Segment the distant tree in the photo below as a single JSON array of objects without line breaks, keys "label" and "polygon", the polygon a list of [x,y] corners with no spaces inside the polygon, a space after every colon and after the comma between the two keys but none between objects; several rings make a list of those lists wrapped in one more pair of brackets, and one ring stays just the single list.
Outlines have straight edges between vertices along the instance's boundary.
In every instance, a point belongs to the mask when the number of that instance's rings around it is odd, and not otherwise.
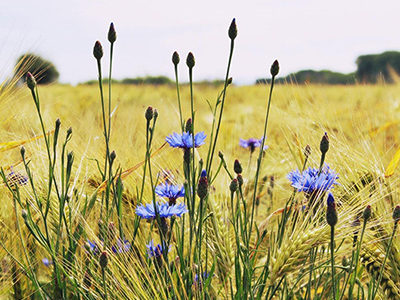
[{"label": "distant tree", "polygon": [[25,74],[28,72],[32,73],[35,77],[38,84],[48,84],[57,81],[59,77],[59,73],[53,63],[43,58],[38,55],[31,53],[26,53],[28,54],[21,55],[18,59],[16,63],[15,72],[14,76],[24,78]]},{"label": "distant tree", "polygon": [[400,52],[394,51],[389,51],[379,54],[363,55],[358,57],[356,61],[357,66],[357,70],[356,74],[358,79],[363,82],[373,83],[377,82],[378,78],[383,78],[386,82],[391,82],[392,80],[390,76],[390,69],[391,69],[400,75]]},{"label": "distant tree", "polygon": [[[330,84],[334,85],[341,84],[355,84],[355,78],[354,73],[346,74],[324,70],[319,71],[311,70],[301,70],[301,71],[294,73],[287,75],[289,76],[277,78],[276,81],[278,83],[286,83],[295,82],[299,84],[309,83],[320,84]],[[265,84],[270,82],[270,79],[257,79],[255,84]]]}]

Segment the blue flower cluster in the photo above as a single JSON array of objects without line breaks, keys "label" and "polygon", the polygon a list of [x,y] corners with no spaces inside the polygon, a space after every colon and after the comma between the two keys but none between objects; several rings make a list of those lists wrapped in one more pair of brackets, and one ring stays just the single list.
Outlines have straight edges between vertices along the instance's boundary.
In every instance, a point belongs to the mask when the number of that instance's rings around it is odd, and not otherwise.
[{"label": "blue flower cluster", "polygon": [[170,184],[167,182],[164,183],[159,185],[155,188],[155,192],[158,196],[163,197],[165,197],[171,200],[171,199],[176,200],[177,198],[184,197],[185,195],[185,190],[183,186],[174,185]]},{"label": "blue flower cluster", "polygon": [[160,244],[154,245],[154,241],[152,240],[146,246],[147,248],[147,252],[149,257],[160,257],[163,255],[163,251],[166,250],[169,252],[171,247],[172,246],[168,247],[168,250],[166,249],[167,247],[165,243],[164,242],[164,247],[161,245]]},{"label": "blue flower cluster", "polygon": [[131,250],[131,245],[129,241],[125,239],[123,243],[121,239],[118,239],[117,243],[113,246],[112,247],[112,251],[117,254],[118,253],[124,253],[129,252],[130,248]]},{"label": "blue flower cluster", "polygon": [[[168,203],[164,203],[156,202],[156,209],[158,213],[161,218],[169,218],[173,216],[181,217],[182,215],[188,211],[185,205],[186,204],[180,203],[182,204],[169,205]],[[137,206],[136,210],[136,214],[142,218],[147,219],[153,219],[156,217],[156,213],[155,208],[153,203],[150,203],[145,205],[141,204]]]},{"label": "blue flower cluster", "polygon": [[289,173],[287,177],[291,181],[291,185],[295,188],[300,192],[304,192],[310,194],[316,191],[326,191],[330,190],[333,186],[337,184],[338,174],[333,171],[326,165],[320,173],[318,169],[310,167],[302,172],[295,170]]},{"label": "blue flower cluster", "polygon": [[[260,139],[251,138],[247,140],[240,139],[239,145],[244,148],[250,148],[251,153],[252,152],[257,148],[261,146],[264,138],[263,137]],[[264,145],[264,150],[268,148],[268,146],[266,145]]]},{"label": "blue flower cluster", "polygon": [[[192,134],[188,132],[184,132],[181,134],[174,132],[174,133],[166,137],[166,140],[171,147],[176,148],[188,149],[193,148],[193,138]],[[194,140],[195,148],[199,147],[205,143],[206,136],[204,132],[200,132],[196,134],[195,135]]]}]

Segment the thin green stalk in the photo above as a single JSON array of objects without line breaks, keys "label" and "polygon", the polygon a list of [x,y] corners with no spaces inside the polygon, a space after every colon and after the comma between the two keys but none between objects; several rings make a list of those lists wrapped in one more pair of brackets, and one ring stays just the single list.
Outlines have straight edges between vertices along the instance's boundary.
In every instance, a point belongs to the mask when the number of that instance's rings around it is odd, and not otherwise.
[{"label": "thin green stalk", "polygon": [[391,248],[395,233],[397,229],[398,224],[399,223],[395,222],[391,237],[389,241],[389,243],[386,249],[386,254],[384,258],[384,260],[381,266],[377,283],[372,295],[372,299],[374,299],[379,288],[380,283],[382,279],[383,275],[384,268],[387,260],[387,258],[389,255],[390,248]]},{"label": "thin green stalk", "polygon": [[263,150],[265,143],[265,139],[266,135],[269,116],[271,101],[272,97],[272,93],[274,85],[275,77],[277,75],[273,75],[272,78],[271,85],[269,93],[268,103],[267,108],[265,121],[264,125],[263,138],[261,143],[260,148],[259,154],[257,162],[257,166],[254,183],[254,189],[252,205],[251,219],[250,221],[248,237],[248,243],[249,243],[251,235],[254,218],[254,213],[255,205],[257,194],[257,188],[259,175],[261,167],[262,158]]},{"label": "thin green stalk", "polygon": [[336,298],[336,291],[335,278],[335,274],[334,249],[334,232],[335,226],[330,226],[331,228],[330,249],[331,247],[331,263],[332,281],[332,292],[333,298],[331,299],[335,300]]}]

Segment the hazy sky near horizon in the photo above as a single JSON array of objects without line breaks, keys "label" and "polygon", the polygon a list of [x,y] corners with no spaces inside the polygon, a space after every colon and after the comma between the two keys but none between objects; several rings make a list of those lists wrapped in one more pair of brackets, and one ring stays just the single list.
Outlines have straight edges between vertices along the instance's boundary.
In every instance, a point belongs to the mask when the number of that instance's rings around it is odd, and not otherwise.
[{"label": "hazy sky near horizon", "polygon": [[343,72],[351,72],[356,69],[355,60],[361,54],[379,53],[388,50],[400,50],[400,0],[371,1],[367,0],[338,0],[334,1],[304,0],[195,1],[183,0],[160,1],[112,0],[70,0],[66,1],[48,0],[28,1],[24,0],[12,1],[0,0],[0,76],[4,78],[10,73],[17,57],[27,51],[34,52],[54,62],[60,73],[60,82],[75,83],[96,78],[97,74],[95,60],[91,54],[95,40],[101,40],[105,51],[104,69],[107,67],[109,46],[107,35],[109,23],[114,22],[118,37],[115,45],[114,78],[132,77],[150,75],[165,75],[173,78],[172,52],[177,50],[181,57],[180,72],[182,81],[187,81],[187,70],[184,62],[188,52],[193,51],[196,61],[194,76],[196,80],[223,78],[225,73],[230,42],[227,33],[232,17],[236,18],[238,30],[231,72],[235,82],[244,84],[253,82],[257,78],[269,76],[269,65],[277,58],[281,64],[281,76],[302,69],[327,69]]}]

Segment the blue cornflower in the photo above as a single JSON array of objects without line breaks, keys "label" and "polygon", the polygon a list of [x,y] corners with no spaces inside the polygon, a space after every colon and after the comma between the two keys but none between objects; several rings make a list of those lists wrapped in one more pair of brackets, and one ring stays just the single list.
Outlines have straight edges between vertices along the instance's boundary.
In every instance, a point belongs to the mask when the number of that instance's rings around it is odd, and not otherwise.
[{"label": "blue cornflower", "polygon": [[43,258],[42,261],[43,264],[47,267],[49,267],[52,263],[52,261],[47,258]]},{"label": "blue cornflower", "polygon": [[155,188],[155,193],[161,197],[165,197],[169,199],[169,203],[170,205],[174,205],[176,203],[176,199],[185,196],[185,190],[183,186],[173,185],[167,182],[164,183],[159,185]]},{"label": "blue cornflower", "polygon": [[296,170],[289,173],[287,177],[291,181],[291,185],[295,188],[300,192],[302,191],[308,194],[311,194],[317,191],[326,191],[330,190],[333,186],[337,184],[338,174],[333,171],[326,165],[320,173],[318,169],[309,167],[309,168],[300,173],[300,171]]},{"label": "blue cornflower", "polygon": [[[158,213],[161,218],[168,218],[173,216],[182,217],[180,216],[188,211],[185,205],[186,204],[180,203],[182,204],[169,205],[169,203],[162,203],[156,202],[156,208]],[[136,207],[136,214],[142,218],[147,219],[153,219],[157,216],[156,215],[153,202],[145,205],[141,204]]]},{"label": "blue cornflower", "polygon": [[118,239],[117,243],[111,248],[114,253],[122,253],[129,252],[130,248],[131,250],[131,245],[129,241],[127,240],[126,239],[123,243],[121,239]]},{"label": "blue cornflower", "polygon": [[91,252],[91,253],[95,255],[99,253],[100,251],[100,249],[97,243],[94,240],[93,242],[88,239],[87,238],[87,242],[86,244],[87,250]]},{"label": "blue cornflower", "polygon": [[202,285],[202,281],[208,279],[208,278],[210,275],[210,273],[203,272],[203,274],[201,274],[201,277],[199,281],[198,275],[197,273],[195,274],[194,283],[196,285]]},{"label": "blue cornflower", "polygon": [[[256,148],[261,146],[264,138],[262,136],[262,138],[258,140],[259,139],[251,138],[247,140],[240,139],[239,145],[244,148],[250,148],[250,152],[253,153],[255,149]],[[268,145],[264,145],[264,150],[268,148]]]},{"label": "blue cornflower", "polygon": [[[166,137],[166,140],[171,147],[175,148],[179,148],[188,149],[193,148],[193,139],[192,134],[188,132],[184,132],[181,134],[174,132],[174,133]],[[194,140],[195,146],[196,148],[204,144],[205,142],[206,136],[204,132],[200,132],[196,134],[195,135]]]},{"label": "blue cornflower", "polygon": [[147,249],[147,253],[149,257],[160,257],[163,255],[163,251],[166,250],[169,252],[171,248],[171,246],[166,249],[167,247],[164,241],[164,246],[163,248],[160,244],[154,245],[154,241],[152,240],[146,245]]}]

